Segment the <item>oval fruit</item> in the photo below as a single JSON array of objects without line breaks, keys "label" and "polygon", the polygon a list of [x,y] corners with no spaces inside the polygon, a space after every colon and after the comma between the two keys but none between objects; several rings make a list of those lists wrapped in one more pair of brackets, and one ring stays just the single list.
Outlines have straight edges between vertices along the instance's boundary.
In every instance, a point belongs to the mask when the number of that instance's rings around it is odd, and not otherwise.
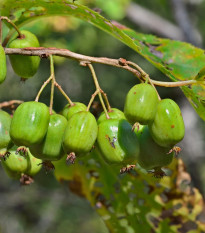
[{"label": "oval fruit", "polygon": [[98,134],[97,141],[99,148],[106,162],[110,164],[119,164],[123,165],[132,164],[136,163],[138,154],[139,154],[139,146],[138,139],[134,132],[132,131],[132,127],[126,120],[122,119],[107,119],[99,124]]},{"label": "oval fruit", "polygon": [[156,91],[150,84],[143,83],[141,84],[135,85],[135,86],[131,88],[126,97],[124,109],[124,113],[128,121],[132,124],[139,122],[140,124],[144,124],[144,125],[153,120],[154,116],[155,116],[156,110],[159,100]]},{"label": "oval fruit", "polygon": [[11,116],[6,112],[2,110],[0,110],[0,157],[6,156],[5,155],[6,153],[12,143],[11,140],[9,132],[10,130],[11,120]]},{"label": "oval fruit", "polygon": [[37,158],[32,155],[29,149],[30,148],[27,148],[28,152],[29,160],[30,160],[30,164],[29,168],[25,173],[28,175],[33,176],[35,175],[41,170],[42,166],[42,160]]},{"label": "oval fruit", "polygon": [[22,174],[27,174],[25,175],[33,176],[37,174],[40,170],[42,166],[41,164],[42,160],[35,158],[30,152],[28,148],[26,148],[27,152],[25,156],[21,155],[21,153],[16,153],[16,152],[18,148],[17,146],[13,146],[9,151],[10,153],[9,157],[5,160],[2,160],[2,164],[5,170],[9,177],[16,179],[18,179],[20,178]]},{"label": "oval fruit", "polygon": [[89,152],[92,148],[96,140],[97,136],[98,128],[96,120],[94,116],[89,112],[85,111],[81,111],[73,115],[68,121],[68,123],[64,134],[63,143],[63,147],[65,152],[68,153],[74,152],[78,154],[85,153]]},{"label": "oval fruit", "polygon": [[170,153],[169,154],[170,148],[167,148],[159,146],[158,144],[154,142],[148,128],[148,126],[144,126],[143,131],[141,131],[141,133],[137,135],[139,139],[140,147],[140,152],[138,158],[138,164],[143,168],[147,170],[157,169],[168,165],[172,162],[174,154],[174,152]]},{"label": "oval fruit", "polygon": [[10,129],[10,136],[12,140],[16,145],[23,146],[28,146],[39,143],[42,141],[47,131],[50,117],[48,108],[45,104],[33,101],[29,102],[21,103],[14,113]]},{"label": "oval fruit", "polygon": [[43,160],[51,160],[51,161],[55,160],[59,160],[65,153],[63,150],[62,146],[62,142],[65,129],[67,125],[67,121],[64,116],[57,114],[53,114],[52,116],[51,114],[47,132],[43,140],[40,144],[36,144],[29,147],[31,152],[34,156]]},{"label": "oval fruit", "polygon": [[[111,111],[108,112],[109,117],[111,117],[108,119],[126,119],[124,113],[120,110],[116,108],[112,108]],[[97,121],[98,125],[102,122],[102,121],[107,120],[105,112],[102,112],[99,117]]]},{"label": "oval fruit", "polygon": [[70,104],[67,104],[63,109],[61,113],[68,121],[72,116],[74,114],[81,111],[86,111],[87,107],[87,106],[82,103],[78,102],[74,102],[74,105],[71,106]]},{"label": "oval fruit", "polygon": [[4,49],[0,44],[0,84],[3,83],[6,77],[7,70],[6,61],[6,57]]},{"label": "oval fruit", "polygon": [[11,149],[10,151],[9,149],[10,154],[6,160],[1,160],[3,168],[4,168],[9,177],[16,179],[18,179],[20,178],[22,173],[24,173],[28,170],[30,169],[30,164],[29,160],[30,160],[28,156],[23,156],[18,153],[19,154],[16,154],[17,146],[13,146]]},{"label": "oval fruit", "polygon": [[[14,55],[9,55],[9,58],[13,69],[16,74],[25,79],[31,77],[37,72],[39,65],[40,61],[40,57],[36,56],[32,56]],[[8,45],[9,48],[18,48],[35,47],[39,47],[39,43],[37,37],[32,33],[28,31],[24,30],[21,31],[21,32],[23,36],[22,38],[16,36]]]},{"label": "oval fruit", "polygon": [[183,139],[185,132],[185,128],[181,112],[179,107],[173,100],[169,99],[165,99],[161,100],[157,107],[157,111],[153,121],[150,125],[149,123],[149,129],[152,136],[155,142],[161,146],[166,147],[172,147]]}]

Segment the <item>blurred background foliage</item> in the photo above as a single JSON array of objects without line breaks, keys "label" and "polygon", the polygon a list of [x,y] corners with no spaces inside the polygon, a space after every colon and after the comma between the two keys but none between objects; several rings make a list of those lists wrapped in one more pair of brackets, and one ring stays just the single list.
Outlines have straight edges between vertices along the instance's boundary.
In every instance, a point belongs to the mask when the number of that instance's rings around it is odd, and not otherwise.
[{"label": "blurred background foliage", "polygon": [[[67,187],[58,183],[51,173],[46,174],[44,170],[36,177],[36,182],[28,187],[21,187],[17,181],[13,181],[6,177],[4,171],[0,169],[1,180],[0,185],[0,204],[1,208],[0,229],[1,233],[24,232],[56,233],[69,232],[79,232],[84,233],[91,232],[104,233],[108,232],[102,221],[92,209],[87,201],[72,194]],[[117,21],[130,27],[139,32],[148,33],[163,37],[186,41],[203,48],[205,47],[205,0],[182,0],[178,1],[172,0],[157,0],[153,1],[147,0],[78,0],[77,4],[83,4],[99,12],[108,19]],[[102,56],[113,58],[118,58],[122,57],[135,62],[143,68],[153,79],[167,81],[165,76],[149,63],[135,52],[107,34],[88,24],[75,18],[67,17],[50,17],[39,19],[32,23],[27,24],[24,28],[29,30],[36,34],[42,46],[49,47],[65,48],[78,53],[93,56]],[[172,98],[178,103],[182,110],[186,128],[186,134],[181,146],[183,150],[180,155],[186,164],[194,185],[205,195],[205,125],[192,108],[179,88],[167,88],[159,87],[159,92],[162,98]],[[87,104],[95,89],[90,72],[87,68],[79,66],[78,62],[55,56],[55,69],[56,79],[73,101],[78,101]],[[39,88],[49,75],[49,61],[43,58],[38,73],[31,79],[25,82],[21,82],[19,77],[15,75],[8,61],[8,73],[6,81],[0,87],[0,102],[14,99],[27,100],[33,100]],[[134,76],[126,71],[98,64],[94,65],[102,89],[107,93],[112,106],[123,109],[124,102],[126,94],[131,87],[138,82]],[[67,102],[56,89],[54,100],[54,108],[58,113]],[[49,104],[49,96],[50,90],[47,86],[41,97],[42,102]],[[4,25],[3,36],[7,34],[7,29]],[[181,2],[181,6],[176,5]]]}]

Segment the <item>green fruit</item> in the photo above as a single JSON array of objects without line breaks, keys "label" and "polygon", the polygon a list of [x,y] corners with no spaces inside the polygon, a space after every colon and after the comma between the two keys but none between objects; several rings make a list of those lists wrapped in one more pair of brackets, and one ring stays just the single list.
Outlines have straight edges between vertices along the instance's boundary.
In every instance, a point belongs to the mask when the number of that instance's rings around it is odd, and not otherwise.
[{"label": "green fruit", "polygon": [[[114,108],[112,108],[111,111],[108,112],[108,114],[111,120],[112,119],[126,119],[124,113],[118,109]],[[106,116],[105,112],[102,112],[99,117],[97,121],[98,125],[103,121],[107,119]]]},{"label": "green fruit", "polygon": [[159,101],[158,96],[155,89],[150,85],[145,83],[140,84],[136,85],[135,86],[131,88],[126,97],[124,109],[124,113],[128,121],[132,124],[138,122],[141,124],[146,124],[153,120],[155,115],[157,106]]},{"label": "green fruit", "polygon": [[185,132],[185,129],[183,120],[181,112],[179,107],[173,100],[169,99],[165,99],[160,101],[158,105],[156,114],[154,119],[152,123],[150,124],[149,125],[149,129],[152,136],[155,142],[161,146],[166,147],[171,147],[182,140],[184,136]]},{"label": "green fruit", "polygon": [[[40,61],[40,57],[36,56],[32,56],[14,55],[9,55],[9,57],[12,67],[16,74],[25,79],[31,77],[37,72],[39,65]],[[35,47],[39,47],[39,43],[37,37],[32,33],[28,31],[24,30],[21,31],[21,32],[23,36],[23,38],[22,38],[15,36],[15,38],[9,43],[8,47],[11,48],[18,48]]]},{"label": "green fruit", "polygon": [[37,158],[32,155],[29,149],[30,148],[27,148],[28,152],[28,154],[30,161],[30,166],[29,170],[25,171],[27,172],[25,173],[31,176],[34,176],[35,175],[41,170],[42,166],[42,160]]},{"label": "green fruit", "polygon": [[50,117],[48,108],[45,104],[33,101],[29,102],[26,102],[20,105],[19,106],[16,110],[13,116],[12,123],[11,121],[10,135],[12,140],[16,145],[23,146],[28,146],[39,143],[42,141],[47,131]]},{"label": "green fruit", "polygon": [[11,117],[7,112],[0,110],[0,157],[4,156],[12,143],[11,142],[10,136],[9,133],[11,122]]},{"label": "green fruit", "polygon": [[168,165],[172,162],[174,154],[174,152],[170,153],[169,154],[170,148],[167,148],[159,146],[157,143],[155,143],[149,131],[148,126],[144,126],[143,129],[140,134],[137,134],[140,144],[140,152],[138,158],[138,164],[143,168],[147,170],[157,169]]},{"label": "green fruit", "polygon": [[30,160],[28,156],[23,156],[18,153],[17,155],[16,153],[16,149],[18,148],[17,146],[13,146],[11,149],[10,151],[9,149],[10,154],[6,160],[1,160],[3,166],[5,170],[9,177],[16,179],[18,179],[20,178],[22,173],[24,173],[28,170],[30,169],[30,164],[29,160]]},{"label": "green fruit", "polygon": [[61,113],[68,121],[72,116],[74,114],[81,111],[86,111],[87,107],[87,106],[82,103],[78,102],[74,102],[74,105],[71,106],[70,104],[67,104],[63,109]]},{"label": "green fruit", "polygon": [[132,130],[132,127],[126,120],[122,119],[107,119],[99,124],[98,134],[97,141],[99,148],[106,162],[110,164],[119,164],[123,165],[134,164],[136,163],[138,154],[139,154],[139,146],[138,139],[136,135]]},{"label": "green fruit", "polygon": [[65,152],[68,153],[74,152],[78,154],[85,153],[89,152],[92,148],[96,140],[97,136],[98,128],[96,120],[94,116],[89,112],[85,111],[81,111],[73,115],[68,121],[68,123],[64,134],[63,143],[63,147]]},{"label": "green fruit", "polygon": [[46,135],[44,139],[40,144],[36,144],[29,147],[31,152],[34,156],[43,160],[59,160],[65,153],[63,150],[62,146],[62,142],[65,129],[67,125],[67,121],[64,116],[62,116],[58,114],[54,114],[50,116],[50,119],[48,129]]},{"label": "green fruit", "polygon": [[10,154],[6,159],[7,160],[2,160],[2,164],[5,170],[9,177],[16,179],[19,179],[23,173],[28,175],[33,176],[39,172],[42,166],[40,163],[43,161],[38,159],[34,158],[27,147],[28,153],[24,156],[20,154],[22,153],[16,153],[16,151],[18,147],[16,146],[14,146],[9,150]]},{"label": "green fruit", "polygon": [[4,49],[0,44],[0,84],[3,83],[6,77],[7,69],[6,62],[6,58],[4,50]]}]

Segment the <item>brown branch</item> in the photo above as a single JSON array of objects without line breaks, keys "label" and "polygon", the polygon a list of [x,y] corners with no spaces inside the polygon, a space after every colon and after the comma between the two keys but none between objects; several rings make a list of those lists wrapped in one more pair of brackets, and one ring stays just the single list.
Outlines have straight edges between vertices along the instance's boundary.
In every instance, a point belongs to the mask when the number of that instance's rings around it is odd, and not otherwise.
[{"label": "brown branch", "polygon": [[[142,73],[138,70],[130,66],[129,61],[123,58],[115,59],[108,58],[104,57],[96,57],[88,56],[72,52],[72,51],[65,49],[52,48],[36,47],[29,47],[21,49],[17,48],[5,48],[5,52],[7,55],[14,54],[24,55],[31,56],[38,56],[42,58],[46,58],[52,55],[69,58],[72,59],[79,61],[80,65],[86,65],[89,63],[96,63],[108,65],[124,69],[130,72],[136,76],[136,77],[142,81],[146,81],[146,77],[144,77],[144,72]],[[196,84],[205,84],[205,81],[189,80],[177,82],[163,82],[157,81],[150,79],[153,84],[157,86],[172,87],[182,86]]]},{"label": "brown branch", "polygon": [[43,57],[41,58],[47,57],[50,55],[55,55],[57,56],[70,58],[76,60],[80,62],[91,63],[97,63],[109,65],[116,67],[119,67],[129,71],[139,78],[139,79],[144,80],[141,76],[140,72],[127,65],[125,61],[125,63],[121,63],[121,59],[114,59],[103,57],[93,57],[75,53],[71,51],[66,49],[48,48],[41,47],[35,48],[30,48],[17,49],[9,48],[5,48],[5,52],[7,55],[12,54],[16,54],[34,56],[38,56]]},{"label": "brown branch", "polygon": [[20,100],[10,100],[12,101],[7,101],[0,103],[0,109],[3,108],[11,107],[16,104],[18,105],[24,102]]}]

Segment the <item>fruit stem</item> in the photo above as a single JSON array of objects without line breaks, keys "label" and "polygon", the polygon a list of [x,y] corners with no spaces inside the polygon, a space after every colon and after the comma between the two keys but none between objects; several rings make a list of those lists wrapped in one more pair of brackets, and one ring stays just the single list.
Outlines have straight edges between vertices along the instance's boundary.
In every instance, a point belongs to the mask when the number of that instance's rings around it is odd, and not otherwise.
[{"label": "fruit stem", "polygon": [[102,90],[99,85],[96,74],[92,65],[93,64],[89,64],[89,62],[87,65],[89,68],[91,72],[93,79],[94,82],[96,87],[96,91],[99,92],[96,94],[98,94],[101,104],[105,113],[107,119],[108,119],[110,118],[108,114],[107,110],[102,97],[101,90]]},{"label": "fruit stem", "polygon": [[107,106],[108,112],[111,112],[112,110],[111,106],[108,100],[107,94],[101,89],[100,91],[102,94]]},{"label": "fruit stem", "polygon": [[5,16],[1,16],[0,18],[3,20],[5,20],[14,27],[17,32],[19,36],[17,37],[22,38],[23,38],[23,36],[19,29],[18,28],[9,18]]},{"label": "fruit stem", "polygon": [[36,102],[40,101],[39,100],[39,98],[41,94],[44,89],[52,79],[52,76],[50,76],[44,83],[41,87],[35,99]]},{"label": "fruit stem", "polygon": [[61,86],[55,81],[54,84],[59,90],[62,94],[67,100],[70,106],[74,106],[75,105],[63,90]]},{"label": "fruit stem", "polygon": [[50,57],[50,67],[51,75],[50,75],[52,79],[51,80],[51,87],[50,102],[50,108],[49,106],[50,115],[52,115],[53,104],[54,92],[55,77],[54,68],[54,64],[53,57],[52,55],[48,56]]},{"label": "fruit stem", "polygon": [[151,85],[152,85],[156,92],[158,96],[158,99],[161,100],[161,98],[156,88],[153,83],[153,82],[150,78],[148,74],[139,66],[135,63],[130,61],[127,61],[127,64],[132,66],[136,68],[141,74],[143,78],[145,81],[146,84],[148,80]]},{"label": "fruit stem", "polygon": [[99,90],[97,90],[93,93],[95,94],[92,94],[91,98],[87,107],[86,111],[89,111],[90,108],[92,103],[94,100],[96,96],[99,92]]}]

